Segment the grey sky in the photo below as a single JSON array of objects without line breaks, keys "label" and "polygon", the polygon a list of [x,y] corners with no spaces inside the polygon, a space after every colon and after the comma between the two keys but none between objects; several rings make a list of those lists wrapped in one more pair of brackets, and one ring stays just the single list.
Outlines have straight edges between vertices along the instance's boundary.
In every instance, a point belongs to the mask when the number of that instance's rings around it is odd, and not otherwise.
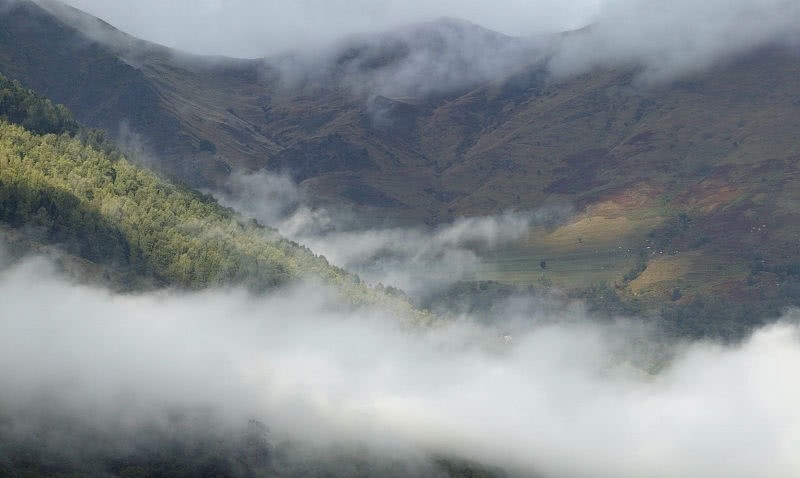
[{"label": "grey sky", "polygon": [[[735,56],[769,44],[800,45],[800,1],[794,0],[610,0],[430,0],[426,1],[368,0],[175,0],[168,2],[157,0],[124,1],[90,0],[66,0],[72,5],[100,17],[121,29],[139,37],[194,53],[249,57],[265,56],[295,49],[316,51],[346,36],[360,33],[383,32],[404,25],[447,17],[460,18],[509,35],[526,36],[570,30],[592,25],[592,30],[564,39],[553,52],[550,64],[551,72],[569,75],[599,66],[643,66],[642,79],[660,81],[700,71]],[[468,42],[464,45],[452,45],[445,56],[453,54],[479,67],[471,75],[461,72],[457,76],[479,81],[503,75],[509,65],[518,66],[521,59]],[[405,76],[418,78],[416,65],[410,65],[409,72],[390,71],[392,79]],[[450,63],[439,57],[420,61],[446,66]],[[419,85],[405,85],[408,94],[419,93]],[[437,78],[434,83],[445,84],[446,78]]]},{"label": "grey sky", "polygon": [[606,0],[575,0],[567,2],[559,0],[497,0],[490,2],[479,0],[447,0],[413,1],[383,0],[174,0],[167,2],[160,0],[119,1],[97,0],[69,0],[65,2],[103,19],[123,30],[143,38],[196,53],[238,56],[259,56],[296,47],[324,43],[349,34],[385,30],[399,25],[430,20],[444,16],[460,18],[512,35],[523,35],[577,28],[589,22],[597,12],[599,4]]}]

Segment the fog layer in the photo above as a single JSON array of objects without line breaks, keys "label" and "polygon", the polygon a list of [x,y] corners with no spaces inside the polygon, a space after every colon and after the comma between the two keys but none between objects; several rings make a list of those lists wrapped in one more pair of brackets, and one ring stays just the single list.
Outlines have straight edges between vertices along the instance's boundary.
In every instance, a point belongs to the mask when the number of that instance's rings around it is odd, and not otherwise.
[{"label": "fog layer", "polygon": [[509,35],[522,36],[534,33],[569,30],[586,24],[602,2],[598,0],[578,0],[570,2],[543,0],[524,2],[517,0],[501,0],[490,3],[474,0],[447,0],[395,2],[359,0],[324,2],[313,0],[247,0],[203,1],[175,0],[168,2],[152,0],[106,2],[99,0],[66,0],[68,4],[99,17],[136,36],[198,54],[218,54],[236,57],[257,57],[271,55],[300,47],[315,49],[353,34],[381,32],[405,25],[433,20],[442,17],[462,18]]},{"label": "fog layer", "polygon": [[181,410],[200,410],[221,427],[234,427],[251,418],[265,422],[275,435],[325,445],[364,447],[379,456],[414,457],[425,451],[454,454],[524,473],[536,471],[553,477],[796,477],[800,471],[800,409],[800,389],[794,376],[800,365],[799,327],[788,322],[761,330],[738,348],[698,342],[674,349],[669,363],[657,339],[643,326],[623,321],[602,325],[586,320],[578,307],[544,316],[533,313],[492,318],[495,326],[479,326],[470,318],[421,331],[379,311],[344,307],[326,288],[311,283],[258,298],[237,290],[121,296],[64,282],[40,259],[16,265],[0,274],[0,361],[11,366],[0,367],[1,407],[5,433],[36,433],[43,408],[72,418],[82,425],[117,437],[146,424],[167,423],[166,416]]},{"label": "fog layer", "polygon": [[573,209],[567,204],[559,204],[532,211],[510,211],[494,216],[463,218],[435,227],[402,227],[390,224],[365,224],[356,212],[333,206],[313,207],[303,190],[285,176],[262,172],[250,174],[238,172],[231,176],[225,192],[218,191],[214,193],[222,203],[275,228],[285,236],[307,246],[316,253],[324,255],[331,263],[356,273],[369,282],[398,287],[420,300],[459,281],[473,279],[483,270],[481,255],[524,238],[534,228],[550,227],[569,217]]},{"label": "fog layer", "polygon": [[[402,96],[441,92],[477,83],[499,80],[532,65],[546,66],[546,70],[560,78],[598,68],[641,68],[640,81],[656,84],[702,71],[763,47],[781,45],[796,49],[800,42],[800,3],[793,0],[712,0],[701,2],[690,0],[580,0],[559,3],[551,0],[482,2],[440,0],[429,2],[365,2],[358,0],[339,2],[238,0],[231,2],[101,2],[93,0],[72,0],[68,3],[90,12],[135,35],[187,51],[204,54],[223,54],[236,57],[271,57],[293,51],[293,55],[279,57],[286,78],[295,81],[340,67],[349,48],[358,48],[364,56],[347,72],[348,86],[377,93]],[[362,72],[361,68],[393,59],[394,63],[374,71]],[[473,24],[450,21],[427,23],[442,17],[462,19]],[[397,62],[398,44],[409,50]],[[581,30],[564,36],[559,33],[577,29]],[[497,34],[474,25],[496,30]]]},{"label": "fog layer", "polygon": [[699,72],[760,48],[770,46],[790,46],[796,49],[800,40],[800,3],[790,0],[714,0],[699,2],[688,0],[662,1],[626,0],[612,0],[606,2],[588,31],[567,37],[550,62],[551,71],[559,75],[567,75],[597,67],[622,66],[642,66],[644,70],[642,79],[649,82],[660,82]]}]

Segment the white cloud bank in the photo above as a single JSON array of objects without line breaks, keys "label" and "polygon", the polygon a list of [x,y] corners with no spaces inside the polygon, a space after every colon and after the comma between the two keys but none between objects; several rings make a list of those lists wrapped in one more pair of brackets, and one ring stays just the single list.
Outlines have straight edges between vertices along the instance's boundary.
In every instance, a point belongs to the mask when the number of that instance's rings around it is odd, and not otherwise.
[{"label": "white cloud bank", "polygon": [[220,202],[277,229],[285,236],[307,246],[316,253],[324,255],[330,262],[358,274],[370,283],[380,283],[403,289],[416,299],[422,299],[459,281],[473,279],[482,269],[482,254],[526,237],[532,228],[552,225],[567,218],[573,211],[568,205],[546,207],[536,211],[510,211],[494,216],[463,218],[435,227],[403,227],[388,225],[365,225],[355,214],[335,208],[331,209],[310,206],[304,192],[287,177],[263,172],[249,174],[237,172],[231,176],[225,192],[214,192]]},{"label": "white cloud bank", "polygon": [[[178,410],[202,410],[223,425],[234,427],[252,417],[263,421],[279,436],[344,446],[357,443],[378,455],[414,457],[426,450],[455,454],[522,473],[538,472],[549,477],[753,477],[792,478],[800,475],[800,386],[794,376],[800,367],[800,328],[787,322],[758,331],[738,348],[698,342],[678,348],[669,364],[660,364],[648,354],[660,345],[646,329],[630,321],[601,325],[585,320],[579,310],[563,310],[548,317],[533,314],[495,318],[496,327],[480,326],[469,320],[423,331],[409,329],[379,311],[345,309],[320,286],[306,285],[258,298],[237,290],[121,296],[61,281],[41,261],[28,261],[0,273],[0,362],[11,366],[0,367],[0,415],[4,415],[3,431],[35,432],[37,411],[41,406],[113,435],[150,424],[165,423],[165,416]],[[516,323],[513,341],[507,345],[501,338],[505,325]],[[663,367],[656,375],[642,370]]]},{"label": "white cloud bank", "polygon": [[[567,2],[548,0],[523,1],[501,0],[495,2],[438,0],[422,2],[380,2],[356,0],[325,2],[311,0],[170,1],[113,2],[90,0],[72,0],[68,3],[103,18],[134,35],[196,53],[249,57],[274,55],[288,51],[325,51],[351,35],[391,31],[408,24],[430,21],[443,16],[463,19],[508,35],[528,38],[523,44],[499,48],[495,41],[476,35],[461,35],[447,40],[449,44],[431,60],[429,50],[410,55],[405,68],[394,69],[376,81],[396,81],[413,84],[413,79],[395,77],[408,74],[420,81],[431,75],[442,84],[448,77],[435,68],[444,68],[474,82],[501,78],[520,66],[548,57],[550,70],[557,75],[575,74],[595,67],[642,66],[645,80],[658,81],[700,71],[740,55],[768,45],[800,45],[800,3],[795,0],[712,0],[701,2],[690,0],[575,0]],[[542,36],[588,26],[592,28],[558,40]],[[397,30],[411,32],[410,44],[418,34],[413,29]],[[379,42],[375,37],[365,37],[367,43]],[[465,63],[475,70],[462,72]]]},{"label": "white cloud bank", "polygon": [[692,0],[655,1],[635,0],[613,0],[605,2],[604,7],[598,14],[589,32],[568,38],[550,63],[551,70],[558,74],[567,74],[595,67],[644,65],[646,79],[658,81],[698,72],[761,47],[783,45],[800,46],[800,2],[792,0],[712,0],[700,2]]},{"label": "white cloud bank", "polygon": [[585,25],[597,10],[600,0],[578,0],[570,2],[551,0],[522,1],[518,0],[499,0],[491,3],[478,0],[446,0],[397,2],[364,0],[325,1],[313,0],[174,0],[167,2],[156,0],[122,1],[84,0],[66,0],[68,4],[93,14],[132,34],[173,47],[201,54],[220,54],[243,57],[259,57],[301,47],[318,47],[352,34],[380,32],[408,24],[428,21],[441,17],[457,17],[510,35],[521,36],[533,33],[567,30]]}]

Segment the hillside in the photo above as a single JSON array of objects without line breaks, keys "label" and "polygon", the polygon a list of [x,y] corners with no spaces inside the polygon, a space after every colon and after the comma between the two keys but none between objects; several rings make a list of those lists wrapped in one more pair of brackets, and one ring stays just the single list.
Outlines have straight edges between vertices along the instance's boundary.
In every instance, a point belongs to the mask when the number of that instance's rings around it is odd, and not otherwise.
[{"label": "hillside", "polygon": [[800,57],[793,51],[769,48],[673,83],[645,86],[638,84],[635,70],[602,70],[555,81],[535,63],[520,62],[496,78],[433,76],[431,80],[453,84],[385,83],[422,57],[429,65],[445,64],[459,74],[477,58],[458,47],[462,41],[490,52],[515,52],[511,59],[525,58],[526,41],[495,34],[468,24],[445,20],[367,38],[354,38],[325,52],[322,59],[309,66],[302,57],[289,55],[259,61],[195,57],[137,40],[93,18],[52,1],[35,3],[20,1],[2,11],[0,68],[75,110],[79,121],[117,133],[127,123],[160,158],[157,167],[195,186],[223,187],[231,170],[285,170],[320,202],[352,203],[362,208],[365,216],[411,223],[441,223],[460,216],[491,214],[510,209],[533,210],[552,204],[573,204],[578,214],[559,230],[533,232],[528,239],[494,254],[481,278],[530,284],[541,280],[540,261],[547,260],[547,281],[567,288],[607,282],[626,295],[655,301],[688,300],[694,292],[719,293],[740,301],[782,295],[786,276],[772,271],[790,270],[800,259],[795,230],[797,191],[793,185],[800,142]]},{"label": "hillside", "polygon": [[[325,259],[273,231],[218,205],[213,199],[130,163],[101,132],[81,126],[67,109],[0,74],[0,260],[7,260],[3,252],[10,252],[13,260],[31,253],[53,256],[63,272],[100,289],[74,287],[78,291],[118,289],[137,292],[166,287],[196,290],[240,285],[258,293],[307,278],[334,286],[354,305],[380,305],[382,311],[420,320],[431,320],[430,314],[412,310],[408,302],[383,288],[369,288],[353,275],[329,265]],[[145,426],[140,437],[127,428],[94,428],[96,421],[62,417],[56,409],[45,407],[40,418],[48,423],[41,433],[18,434],[15,427],[29,417],[24,412],[11,416],[3,401],[0,419],[9,426],[0,427],[0,475],[16,477],[67,476],[275,476],[305,476],[314,471],[330,476],[352,476],[352,469],[359,468],[359,476],[392,476],[483,477],[506,476],[502,470],[456,456],[432,451],[420,456],[394,458],[350,453],[343,447],[334,458],[316,450],[315,445],[273,437],[268,427],[255,419],[230,427],[211,427],[211,410],[170,410],[169,424]],[[111,302],[124,303],[126,295],[97,293]],[[132,295],[134,301],[154,296],[160,302],[170,295]],[[7,264],[0,262],[0,282],[7,281]],[[358,309],[346,308],[339,311],[345,317]],[[69,329],[81,330],[84,325],[70,322]],[[127,446],[117,447],[117,440],[131,440]],[[75,454],[63,440],[73,443]],[[222,317],[235,325],[236,318]],[[198,293],[189,300],[202,300]],[[312,290],[325,295],[317,285]]]},{"label": "hillside", "polygon": [[[55,244],[77,260],[77,265],[94,264],[87,270],[104,271],[107,279],[115,277],[120,288],[136,288],[146,283],[196,289],[212,286],[243,285],[259,291],[302,279],[319,279],[339,288],[355,303],[381,303],[410,312],[409,304],[363,285],[357,277],[333,266],[304,247],[280,237],[277,233],[220,206],[211,198],[165,180],[155,174],[132,164],[108,142],[97,142],[102,133],[81,127],[63,106],[57,105],[12,81],[0,76],[0,224],[13,229],[16,247],[35,249],[40,245]],[[8,121],[35,126],[42,134],[36,134]]]}]

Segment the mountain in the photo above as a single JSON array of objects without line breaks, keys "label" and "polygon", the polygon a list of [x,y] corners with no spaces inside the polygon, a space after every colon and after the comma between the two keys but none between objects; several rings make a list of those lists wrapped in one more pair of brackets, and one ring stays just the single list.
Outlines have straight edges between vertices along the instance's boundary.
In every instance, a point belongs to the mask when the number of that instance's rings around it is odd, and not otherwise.
[{"label": "mountain", "polygon": [[[23,252],[47,250],[57,245],[72,270],[97,282],[128,290],[159,286],[199,289],[214,286],[242,285],[258,292],[303,279],[321,280],[336,287],[352,302],[358,304],[382,304],[421,318],[427,315],[414,312],[403,299],[365,285],[357,277],[329,264],[326,259],[264,227],[221,206],[210,197],[163,179],[151,172],[132,164],[98,131],[85,128],[75,121],[68,110],[25,88],[18,82],[0,76],[0,226],[10,237],[11,246]],[[36,126],[34,133],[24,127]]]},{"label": "mountain", "polygon": [[697,293],[718,294],[740,301],[784,297],[800,260],[796,233],[798,190],[794,187],[800,143],[800,55],[779,47],[766,48],[678,81],[647,86],[637,83],[636,68],[602,69],[560,80],[546,74],[541,61],[553,40],[509,38],[464,22],[446,19],[372,36],[351,38],[315,56],[291,54],[260,60],[206,58],[173,51],[131,37],[96,19],[54,1],[18,1],[5,5],[0,18],[0,69],[73,109],[80,121],[107,129],[124,142],[134,131],[159,158],[157,167],[194,186],[223,187],[231,170],[287,172],[322,202],[344,202],[363,207],[368,215],[404,222],[440,223],[464,215],[490,214],[507,209],[535,210],[553,204],[571,204],[577,212],[570,222],[552,230],[533,232],[528,239],[493,256],[485,278],[514,282],[550,282],[568,287],[607,282],[628,298],[684,303]]}]

